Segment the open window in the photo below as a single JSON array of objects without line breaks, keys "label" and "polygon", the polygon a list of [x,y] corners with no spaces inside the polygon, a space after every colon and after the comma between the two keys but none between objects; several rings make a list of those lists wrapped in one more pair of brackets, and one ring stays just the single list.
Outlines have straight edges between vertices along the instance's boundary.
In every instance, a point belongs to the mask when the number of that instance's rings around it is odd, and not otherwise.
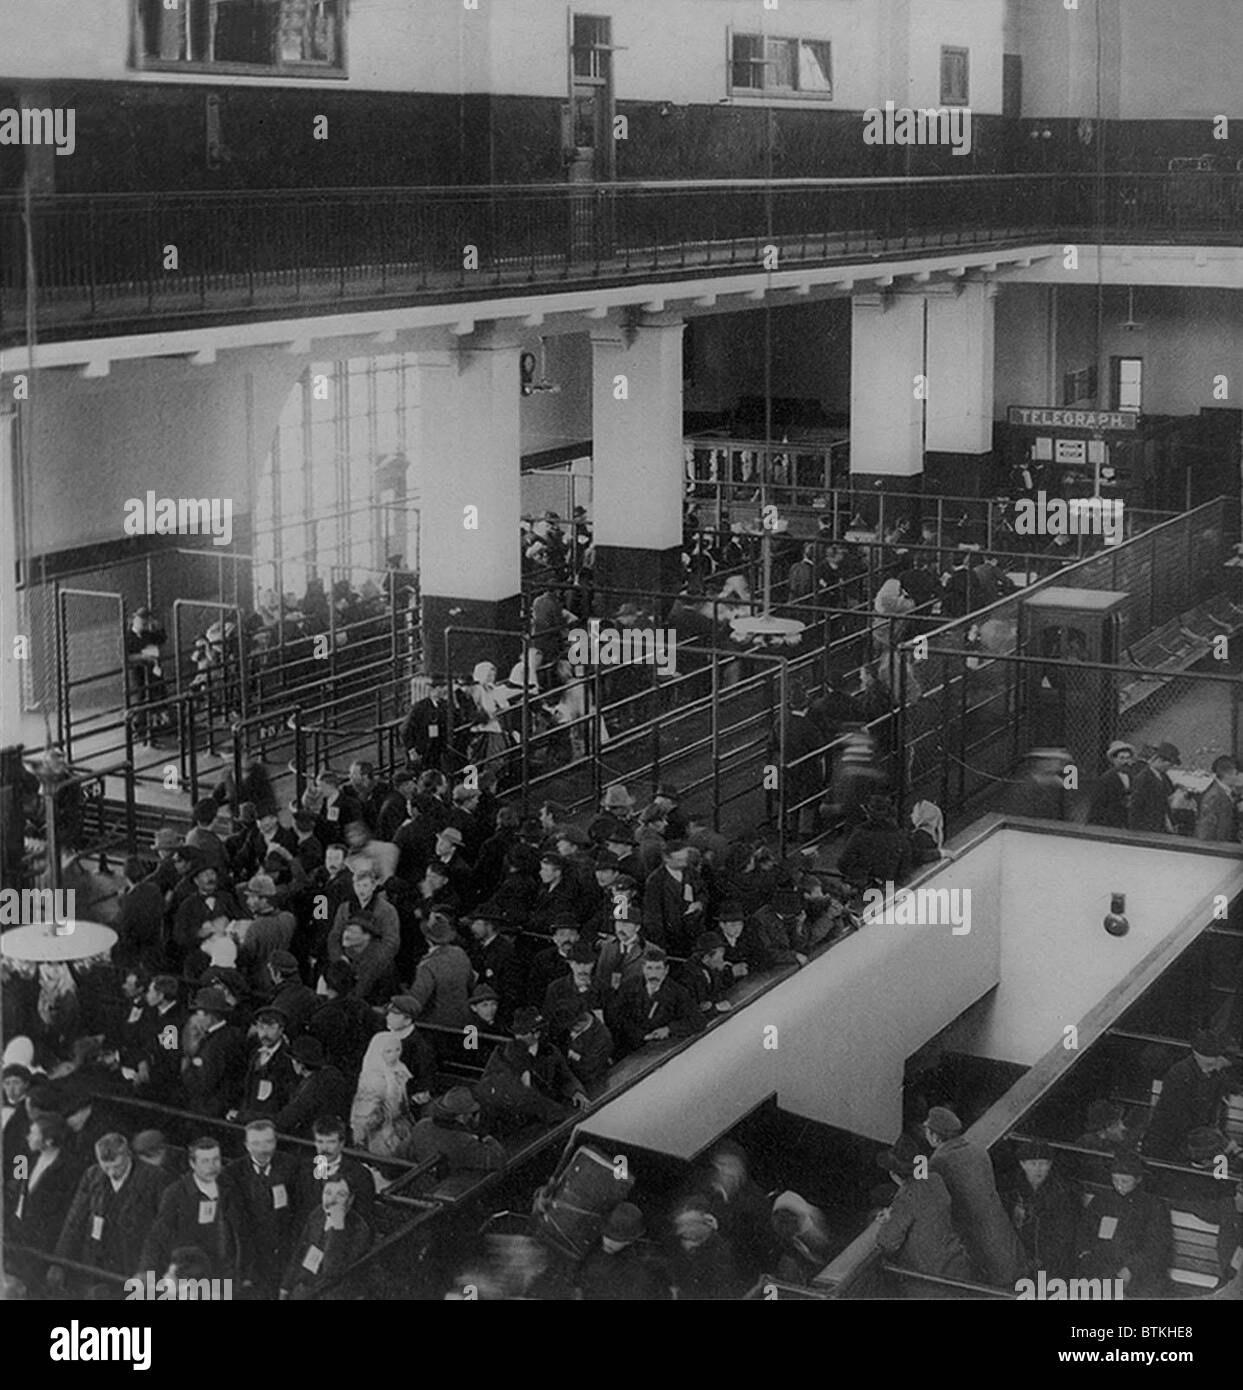
[{"label": "open window", "polygon": [[344,31],[346,0],[134,0],[134,65],[143,69],[236,72],[344,76]]}]

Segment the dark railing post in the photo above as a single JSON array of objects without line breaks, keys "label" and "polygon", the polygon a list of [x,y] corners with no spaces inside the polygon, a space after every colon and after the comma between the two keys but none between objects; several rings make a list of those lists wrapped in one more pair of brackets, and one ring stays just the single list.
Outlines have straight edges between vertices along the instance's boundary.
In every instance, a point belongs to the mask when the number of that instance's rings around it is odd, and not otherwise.
[{"label": "dark railing post", "polygon": [[191,690],[184,704],[180,706],[181,723],[185,731],[181,744],[182,757],[188,764],[188,775],[191,801],[194,805],[199,800],[198,782],[197,744],[196,739],[197,721],[195,717],[196,695]]},{"label": "dark railing post", "polygon": [[[55,674],[59,737],[58,741],[67,761],[71,761],[72,715],[69,705],[68,642],[63,595],[59,582],[55,580],[53,590],[53,602],[55,606]],[[124,686],[126,694],[125,699],[127,709],[129,687],[127,678]]]},{"label": "dark railing post", "polygon": [[[788,661],[782,659],[777,674],[778,707],[775,713],[778,739],[778,758],[777,815],[779,854],[784,860],[787,841],[787,721],[786,714],[788,707]],[[771,692],[772,687],[771,680],[767,683]]]},{"label": "dark railing post", "polygon": [[719,718],[720,672],[719,653],[714,641],[711,657],[711,699],[710,706],[711,728],[712,800],[713,829],[718,832],[720,828],[721,795],[720,774],[720,729]]},{"label": "dark railing post", "polygon": [[127,854],[132,856],[137,853],[136,804],[136,775],[132,760],[127,757],[123,774],[125,791],[124,804]]},{"label": "dark railing post", "polygon": [[940,804],[943,810],[949,805],[950,783],[950,683],[949,666],[951,658],[945,657],[938,660],[941,678],[941,775]]}]

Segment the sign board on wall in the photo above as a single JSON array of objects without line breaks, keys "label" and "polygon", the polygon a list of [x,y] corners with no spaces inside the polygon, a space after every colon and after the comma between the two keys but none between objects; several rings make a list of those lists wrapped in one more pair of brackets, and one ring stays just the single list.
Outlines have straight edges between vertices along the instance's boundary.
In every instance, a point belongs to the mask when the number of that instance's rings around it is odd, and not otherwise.
[{"label": "sign board on wall", "polygon": [[1112,411],[1043,407],[1010,406],[1008,412],[1008,419],[1010,424],[1046,429],[1057,428],[1102,431],[1135,431],[1138,426],[1139,415],[1132,411]]}]

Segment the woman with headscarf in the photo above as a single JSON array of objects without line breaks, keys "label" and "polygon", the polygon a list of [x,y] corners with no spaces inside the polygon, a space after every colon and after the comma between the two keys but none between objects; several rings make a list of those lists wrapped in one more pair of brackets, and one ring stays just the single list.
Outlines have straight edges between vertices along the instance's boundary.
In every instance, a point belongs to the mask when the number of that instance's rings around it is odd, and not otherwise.
[{"label": "woman with headscarf", "polygon": [[493,770],[499,775],[503,767],[502,755],[510,752],[511,740],[501,720],[510,703],[507,690],[497,685],[497,668],[490,662],[480,662],[473,669],[470,695],[476,710],[475,731],[468,755],[469,761],[477,766],[494,757]]},{"label": "woman with headscarf", "polygon": [[873,640],[878,650],[887,650],[898,645],[906,636],[906,624],[899,620],[915,608],[914,600],[905,592],[897,578],[886,579],[877,593],[874,602],[874,610],[877,615],[872,624]]},{"label": "woman with headscarf", "polygon": [[926,800],[920,800],[912,807],[910,817],[912,828],[908,833],[912,853],[916,866],[940,861],[944,834],[944,823],[942,811],[936,804]]},{"label": "woman with headscarf", "polygon": [[402,1061],[402,1041],[393,1032],[382,1032],[372,1037],[363,1060],[350,1118],[354,1145],[381,1157],[395,1156],[412,1133],[414,1125],[407,1096],[407,1086],[412,1074]]}]

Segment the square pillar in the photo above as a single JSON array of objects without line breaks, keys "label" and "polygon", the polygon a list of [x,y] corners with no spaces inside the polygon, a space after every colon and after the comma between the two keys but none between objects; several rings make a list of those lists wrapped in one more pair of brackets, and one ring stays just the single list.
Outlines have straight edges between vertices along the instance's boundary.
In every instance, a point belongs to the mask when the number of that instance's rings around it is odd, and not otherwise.
[{"label": "square pillar", "polygon": [[924,405],[916,380],[925,374],[924,329],[925,308],[922,295],[879,293],[852,296],[851,416],[850,423],[851,479],[856,486],[874,485],[889,491],[919,491],[922,485]]},{"label": "square pillar", "polygon": [[442,674],[445,663],[445,627],[480,627],[513,631],[513,640],[493,636],[459,637],[452,644],[453,672],[468,672],[477,660],[493,660],[502,676],[518,658],[521,644],[519,350],[516,343],[474,340],[456,352],[415,354],[420,378],[420,585],[425,658],[430,671]]},{"label": "square pillar", "polygon": [[990,283],[974,282],[941,287],[927,295],[927,370],[929,387],[926,413],[925,464],[928,485],[939,491],[976,494],[986,487],[992,456],[996,285]]},{"label": "square pillar", "polygon": [[683,454],[683,322],[673,319],[625,327],[613,326],[593,333],[593,518],[596,558],[595,581],[598,588],[675,592],[682,586],[681,554],[684,463]]}]

